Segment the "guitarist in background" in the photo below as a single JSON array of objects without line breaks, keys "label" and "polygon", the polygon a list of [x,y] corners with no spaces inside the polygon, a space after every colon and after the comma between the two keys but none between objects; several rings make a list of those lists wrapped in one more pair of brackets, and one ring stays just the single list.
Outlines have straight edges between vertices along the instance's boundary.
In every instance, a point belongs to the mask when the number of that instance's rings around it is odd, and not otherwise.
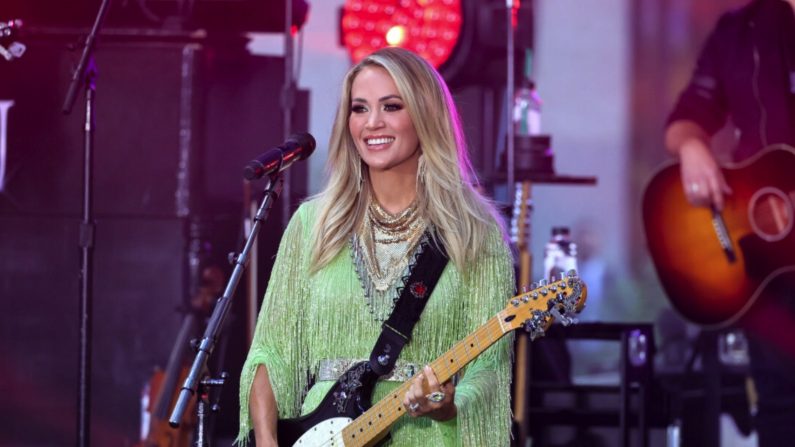
[{"label": "guitarist in background", "polygon": [[338,377],[356,360],[367,359],[388,317],[427,229],[450,257],[392,374],[376,382],[372,401],[376,403],[418,372],[409,391],[397,403],[410,416],[400,418],[391,429],[391,447],[442,446],[508,446],[511,421],[509,402],[510,363],[509,358],[510,337],[505,337],[467,366],[459,383],[440,383],[428,364],[499,311],[514,290],[513,265],[502,226],[492,205],[477,191],[457,111],[442,77],[422,57],[401,48],[384,48],[365,58],[346,75],[328,149],[328,183],[324,190],[298,208],[283,236],[241,379],[241,427],[238,441],[244,445],[253,427],[258,447],[276,446],[277,418],[291,418],[314,411]]},{"label": "guitarist in background", "polygon": [[[702,50],[690,83],[682,93],[669,118],[665,138],[666,148],[680,159],[682,186],[688,201],[694,206],[723,208],[725,195],[732,193],[710,148],[710,139],[730,117],[738,131],[739,141],[734,155],[735,161],[742,161],[770,145],[782,143],[795,147],[795,0],[755,0],[741,9],[727,13],[719,21]],[[756,424],[760,447],[791,445],[795,437],[795,359],[780,348],[781,343],[790,343],[795,337],[795,290],[775,289],[771,297],[784,316],[775,323],[771,320],[751,322],[745,326],[750,342],[751,372],[758,394],[758,409]],[[762,324],[782,324],[787,327],[776,327],[777,340],[760,337],[754,329]]]}]

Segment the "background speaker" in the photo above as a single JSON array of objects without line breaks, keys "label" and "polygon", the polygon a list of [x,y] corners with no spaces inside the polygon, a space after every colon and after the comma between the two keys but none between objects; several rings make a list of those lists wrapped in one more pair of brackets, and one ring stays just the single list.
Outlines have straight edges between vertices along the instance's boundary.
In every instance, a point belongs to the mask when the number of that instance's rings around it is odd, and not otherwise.
[{"label": "background speaker", "polygon": [[[284,70],[282,58],[250,56],[240,45],[216,46],[199,42],[133,42],[112,40],[98,48],[96,59],[99,69],[96,105],[95,176],[95,210],[98,215],[165,217],[190,215],[207,200],[241,202],[242,167],[267,147],[278,145],[283,139],[280,95]],[[0,198],[0,214],[79,215],[81,209],[83,126],[82,97],[70,116],[59,112],[76,55],[68,52],[63,41],[45,35],[31,42],[25,56],[0,70],[0,100],[15,102],[8,112],[6,182]],[[295,129],[307,127],[308,91],[298,91],[293,117]],[[306,194],[306,162],[291,167],[293,192]]]},{"label": "background speaker", "polygon": [[[0,260],[3,277],[1,294],[8,305],[0,317],[0,336],[6,343],[0,344],[5,380],[0,381],[0,392],[8,403],[0,411],[5,428],[0,435],[1,445],[61,445],[75,438],[77,389],[78,305],[78,280],[79,250],[74,240],[79,222],[75,219],[31,217],[17,218],[2,217],[0,221],[0,234],[5,235]],[[98,223],[93,314],[92,435],[95,445],[124,445],[135,439],[140,391],[154,365],[168,357],[168,340],[176,335],[180,317],[174,310],[182,303],[182,223],[177,219],[101,219]]]},{"label": "background speaker", "polygon": [[[92,444],[128,446],[139,437],[141,391],[156,366],[165,367],[183,317],[177,309],[185,306],[194,287],[187,260],[189,248],[198,243],[229,278],[226,253],[239,251],[241,238],[243,166],[262,151],[283,141],[280,100],[284,69],[282,58],[250,56],[241,42],[159,41],[140,35],[127,38],[111,35],[104,37],[96,54],[98,76],[94,190],[97,227],[94,276],[92,405]],[[0,70],[0,100],[15,102],[8,113],[6,183],[0,195],[0,292],[5,308],[0,314],[0,375],[0,392],[7,400],[0,410],[0,445],[48,446],[69,444],[76,438],[79,262],[78,231],[82,200],[82,97],[69,117],[59,112],[77,55],[67,51],[64,36],[42,35],[27,40],[26,55]],[[232,376],[222,394],[227,401],[216,431],[230,433],[237,427],[237,378],[247,347],[241,298],[235,299],[227,330],[212,360]],[[270,264],[282,230],[276,206],[260,237],[263,264]],[[294,202],[307,192],[306,162],[290,167]],[[306,129],[308,93],[299,90],[292,119],[296,130]],[[205,229],[197,234],[190,224],[201,221]]]}]

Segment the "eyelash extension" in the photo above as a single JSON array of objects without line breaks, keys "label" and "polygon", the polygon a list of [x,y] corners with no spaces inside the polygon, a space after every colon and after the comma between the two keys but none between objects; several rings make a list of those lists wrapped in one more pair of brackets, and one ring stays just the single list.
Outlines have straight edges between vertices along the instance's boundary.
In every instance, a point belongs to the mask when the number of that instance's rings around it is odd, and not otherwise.
[{"label": "eyelash extension", "polygon": [[[383,109],[388,112],[394,112],[402,110],[405,107],[401,104],[392,104],[388,103],[383,105]],[[354,113],[362,113],[367,111],[367,107],[363,105],[353,105],[350,110]]]}]

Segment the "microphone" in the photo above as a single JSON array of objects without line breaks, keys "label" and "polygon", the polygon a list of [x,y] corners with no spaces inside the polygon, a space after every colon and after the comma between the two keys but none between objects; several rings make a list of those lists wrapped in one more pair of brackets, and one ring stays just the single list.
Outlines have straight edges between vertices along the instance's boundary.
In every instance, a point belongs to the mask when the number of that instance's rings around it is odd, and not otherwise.
[{"label": "microphone", "polygon": [[296,161],[305,159],[311,155],[315,148],[316,144],[314,137],[308,133],[298,133],[292,135],[281,145],[268,150],[247,164],[244,169],[244,178],[248,180],[254,180],[275,172],[280,172],[286,169]]}]

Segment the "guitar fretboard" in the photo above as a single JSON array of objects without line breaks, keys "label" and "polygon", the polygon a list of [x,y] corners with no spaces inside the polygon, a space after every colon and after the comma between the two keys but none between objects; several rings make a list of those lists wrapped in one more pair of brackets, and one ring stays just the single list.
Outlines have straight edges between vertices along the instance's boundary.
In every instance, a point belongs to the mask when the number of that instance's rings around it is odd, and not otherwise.
[{"label": "guitar fretboard", "polygon": [[[370,446],[382,438],[392,424],[406,412],[402,404],[403,398],[411,385],[411,379],[386,396],[350,424],[344,428],[342,432],[345,447]],[[430,364],[440,383],[446,382],[465,366],[502,337],[508,330],[504,329],[502,324],[503,312],[501,312],[455,345],[443,355]]]}]

